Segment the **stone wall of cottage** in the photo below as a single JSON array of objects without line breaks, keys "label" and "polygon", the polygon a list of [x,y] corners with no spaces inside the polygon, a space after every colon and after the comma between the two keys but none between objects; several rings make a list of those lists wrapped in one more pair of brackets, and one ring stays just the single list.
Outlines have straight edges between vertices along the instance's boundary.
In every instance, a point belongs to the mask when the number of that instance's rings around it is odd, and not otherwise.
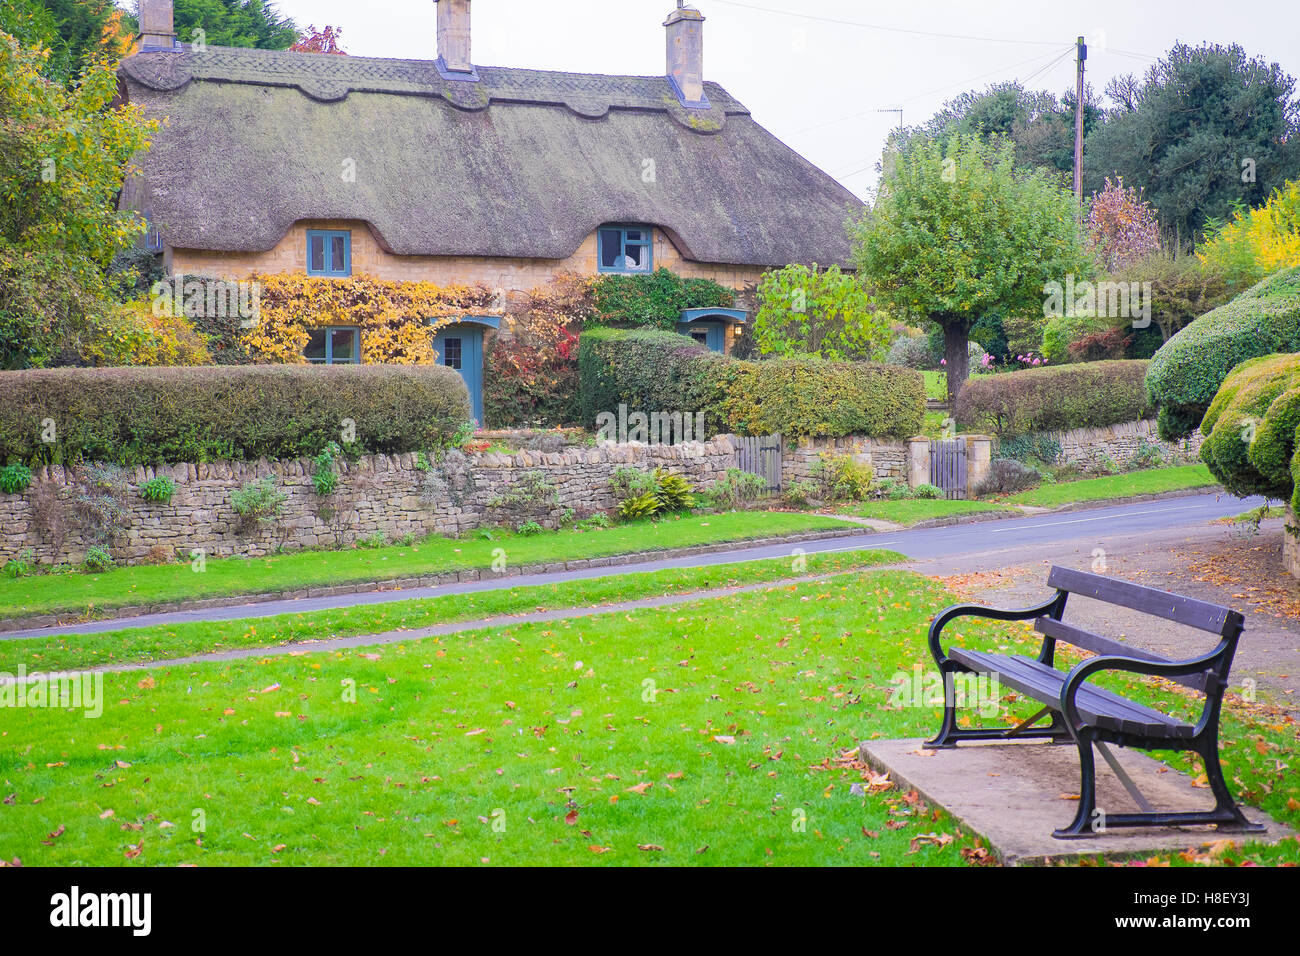
[{"label": "stone wall of cottage", "polygon": [[[170,248],[166,260],[171,273],[242,280],[256,274],[306,274],[307,230],[350,230],[353,271],[388,280],[432,282],[441,285],[482,283],[507,295],[545,285],[564,272],[591,275],[598,273],[597,234],[594,230],[568,259],[395,255],[385,250],[366,222],[346,220],[298,221],[272,249],[257,253],[231,252]],[[709,278],[738,291],[757,283],[764,271],[762,267],[704,263],[686,259],[661,228],[654,230],[653,265],[665,267],[685,278]]]},{"label": "stone wall of cottage", "polygon": [[[127,470],[126,516],[111,550],[116,560],[126,563],[186,559],[198,548],[207,556],[264,555],[282,549],[343,547],[363,539],[395,541],[407,535],[456,534],[485,525],[533,520],[550,528],[558,525],[569,509],[579,518],[616,506],[608,485],[618,467],[664,468],[684,475],[696,486],[708,486],[735,464],[735,447],[727,435],[708,441],[673,446],[615,445],[472,456],[437,469],[424,468],[415,455],[372,456],[339,465],[339,489],[326,499],[314,492],[312,460],[184,464]],[[41,563],[80,563],[93,542],[65,518],[74,511],[75,477],[60,466],[35,470],[33,486],[21,495],[0,495],[0,565],[30,549]],[[278,517],[258,527],[243,526],[230,497],[249,482],[270,476],[288,497]],[[555,489],[556,501],[542,509],[509,500],[529,484],[534,473]],[[36,499],[51,494],[61,503],[68,532],[56,545]],[[139,485],[158,474],[173,478],[177,488],[169,504],[151,503],[140,498]]]},{"label": "stone wall of cottage", "polygon": [[1098,428],[1087,428],[1044,434],[1060,443],[1062,452],[1058,464],[1075,464],[1087,472],[1107,472],[1107,458],[1123,469],[1144,445],[1155,446],[1161,450],[1170,464],[1198,462],[1202,437],[1198,431],[1186,440],[1172,443],[1163,441],[1159,436],[1156,421],[1153,419]]}]

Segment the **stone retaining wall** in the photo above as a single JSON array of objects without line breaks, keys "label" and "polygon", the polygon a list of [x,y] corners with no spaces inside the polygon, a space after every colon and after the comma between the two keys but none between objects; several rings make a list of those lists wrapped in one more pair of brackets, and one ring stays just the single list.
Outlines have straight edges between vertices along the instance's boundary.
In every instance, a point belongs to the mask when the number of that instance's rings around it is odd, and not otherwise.
[{"label": "stone retaining wall", "polygon": [[[664,468],[682,474],[698,487],[711,484],[736,462],[735,447],[728,436],[675,446],[615,445],[452,458],[439,469],[431,469],[414,455],[370,456],[353,463],[340,462],[338,490],[328,498],[316,494],[312,481],[313,461],[184,464],[124,470],[126,518],[118,523],[111,551],[118,562],[166,561],[201,548],[205,556],[264,555],[281,548],[340,547],[365,539],[395,541],[407,535],[456,534],[484,525],[532,520],[549,527],[557,526],[570,510],[579,518],[615,507],[609,481],[618,467]],[[0,565],[30,549],[41,563],[80,563],[95,542],[77,522],[78,481],[73,471],[53,466],[34,471],[32,487],[20,495],[0,495]],[[287,496],[279,516],[261,526],[243,527],[230,497],[249,482],[270,476]],[[169,476],[176,482],[176,492],[168,504],[149,503],[140,497],[139,485],[155,475]],[[513,501],[537,476],[555,491],[523,501]]]},{"label": "stone retaining wall", "polygon": [[1085,428],[1062,432],[1043,433],[1046,437],[1059,441],[1062,451],[1058,464],[1076,464],[1086,471],[1099,472],[1107,471],[1107,457],[1123,470],[1135,454],[1145,445],[1155,446],[1161,450],[1170,464],[1197,462],[1203,438],[1198,431],[1184,441],[1172,443],[1160,440],[1155,419],[1097,428]]},{"label": "stone retaining wall", "polygon": [[908,477],[908,447],[905,443],[884,441],[860,436],[848,436],[839,438],[820,437],[791,440],[785,443],[782,452],[782,483],[787,488],[793,481],[807,481],[813,477],[815,466],[823,454],[852,455],[858,462],[872,465],[874,479],[896,478],[906,481]]}]

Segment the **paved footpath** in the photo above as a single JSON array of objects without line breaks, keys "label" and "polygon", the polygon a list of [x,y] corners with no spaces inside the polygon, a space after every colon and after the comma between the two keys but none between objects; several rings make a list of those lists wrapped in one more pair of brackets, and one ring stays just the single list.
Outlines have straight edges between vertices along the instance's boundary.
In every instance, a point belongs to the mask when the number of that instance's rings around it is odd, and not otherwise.
[{"label": "paved footpath", "polygon": [[1225,494],[1200,494],[1191,496],[1026,517],[976,521],[935,528],[858,535],[780,545],[744,547],[708,554],[553,573],[517,575],[426,588],[386,590],[323,597],[273,601],[100,620],[80,624],[13,631],[0,634],[0,640],[61,634],[90,634],[150,625],[252,618],[388,603],[396,601],[532,586],[661,570],[715,565],[790,556],[796,548],[808,554],[887,549],[904,553],[922,573],[939,574],[943,566],[969,565],[972,569],[1004,567],[1031,559],[1033,555],[1064,550],[1089,555],[1080,567],[1089,567],[1093,544],[1103,538],[1117,538],[1139,544],[1159,536],[1204,527],[1216,518],[1239,514],[1262,503],[1262,499],[1241,500]]}]

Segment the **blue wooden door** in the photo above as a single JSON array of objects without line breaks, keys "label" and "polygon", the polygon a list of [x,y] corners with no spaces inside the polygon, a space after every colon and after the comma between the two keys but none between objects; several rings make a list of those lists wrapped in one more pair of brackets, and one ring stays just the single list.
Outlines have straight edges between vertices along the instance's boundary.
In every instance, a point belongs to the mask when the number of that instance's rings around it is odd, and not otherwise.
[{"label": "blue wooden door", "polygon": [[693,338],[715,352],[724,352],[724,342],[723,327],[721,323],[703,322],[683,323],[680,328],[683,333]]},{"label": "blue wooden door", "polygon": [[469,393],[474,420],[481,425],[484,421],[482,386],[483,370],[483,329],[472,325],[459,323],[446,326],[439,330],[434,340],[434,349],[438,356],[439,363],[457,369],[465,382]]}]

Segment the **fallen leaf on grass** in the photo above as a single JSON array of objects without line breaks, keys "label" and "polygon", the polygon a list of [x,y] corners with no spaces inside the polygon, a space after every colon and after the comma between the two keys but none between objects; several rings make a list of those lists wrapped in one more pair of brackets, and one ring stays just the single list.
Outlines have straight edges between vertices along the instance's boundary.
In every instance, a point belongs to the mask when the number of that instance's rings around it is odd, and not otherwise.
[{"label": "fallen leaf on grass", "polygon": [[56,830],[47,835],[47,839],[40,841],[47,846],[53,846],[54,842],[66,832],[66,827],[63,825],[59,825]]},{"label": "fallen leaf on grass", "polygon": [[564,818],[566,824],[571,825],[576,825],[579,815],[579,811],[575,809],[568,812]]},{"label": "fallen leaf on grass", "polygon": [[661,852],[665,849],[662,846],[653,844],[638,844],[638,849],[642,851],[653,852]]},{"label": "fallen leaf on grass", "polygon": [[648,781],[626,788],[625,792],[644,794],[654,785],[652,781]]},{"label": "fallen leaf on grass", "polygon": [[951,834],[943,833],[925,833],[912,838],[910,844],[909,854],[917,852],[922,845],[928,844],[943,847],[952,842],[954,838]]},{"label": "fallen leaf on grass", "polygon": [[590,851],[597,854],[602,854],[610,851],[613,847],[607,847],[595,845],[588,846]]},{"label": "fallen leaf on grass", "polygon": [[728,745],[731,745],[735,743],[735,737],[728,735],[715,735],[712,739],[716,742]]}]

